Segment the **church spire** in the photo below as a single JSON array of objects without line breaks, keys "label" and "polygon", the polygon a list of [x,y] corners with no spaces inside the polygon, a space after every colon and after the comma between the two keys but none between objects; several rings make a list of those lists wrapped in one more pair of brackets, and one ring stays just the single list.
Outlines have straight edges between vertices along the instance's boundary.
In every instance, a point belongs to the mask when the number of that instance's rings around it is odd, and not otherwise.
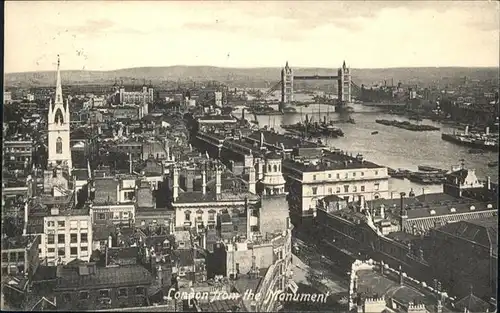
[{"label": "church spire", "polygon": [[57,67],[57,73],[56,86],[55,103],[53,104],[63,104],[62,91],[61,79],[60,70],[60,59],[58,54]]}]

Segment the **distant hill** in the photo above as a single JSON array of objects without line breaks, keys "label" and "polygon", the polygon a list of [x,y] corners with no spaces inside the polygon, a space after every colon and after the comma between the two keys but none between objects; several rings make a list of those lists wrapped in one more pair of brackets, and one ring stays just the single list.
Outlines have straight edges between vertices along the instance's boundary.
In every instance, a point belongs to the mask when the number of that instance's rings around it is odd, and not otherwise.
[{"label": "distant hill", "polygon": [[[226,68],[206,66],[171,66],[169,67],[149,67],[131,68],[108,71],[86,71],[78,70],[62,71],[63,84],[95,84],[99,85],[110,84],[122,80],[127,84],[131,83],[142,84],[143,80],[152,81],[154,85],[161,85],[167,82],[188,81],[219,81],[230,86],[253,86],[258,85],[264,87],[272,85],[280,79],[280,68]],[[443,68],[398,68],[376,69],[351,69],[353,79],[358,85],[378,83],[385,81],[390,84],[392,78],[395,84],[400,81],[406,84],[418,83],[425,84],[440,80],[446,77],[455,79],[466,76],[470,79],[492,79],[498,77],[498,68],[474,68],[447,67]],[[6,73],[4,77],[6,87],[52,86],[55,81],[55,72],[25,72],[23,73]],[[298,75],[327,75],[336,74],[337,69],[315,68],[294,68],[294,73]]]}]

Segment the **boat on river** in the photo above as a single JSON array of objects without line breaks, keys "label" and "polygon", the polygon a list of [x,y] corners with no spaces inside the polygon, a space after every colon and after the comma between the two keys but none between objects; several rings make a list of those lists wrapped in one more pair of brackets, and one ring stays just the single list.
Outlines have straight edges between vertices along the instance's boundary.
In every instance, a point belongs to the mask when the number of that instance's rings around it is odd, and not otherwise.
[{"label": "boat on river", "polygon": [[441,138],[446,141],[473,148],[491,151],[498,151],[499,147],[499,138],[498,134],[489,134],[489,128],[487,128],[485,133],[469,133],[469,127],[467,126],[464,133],[457,133],[455,132],[451,134],[442,133]]}]

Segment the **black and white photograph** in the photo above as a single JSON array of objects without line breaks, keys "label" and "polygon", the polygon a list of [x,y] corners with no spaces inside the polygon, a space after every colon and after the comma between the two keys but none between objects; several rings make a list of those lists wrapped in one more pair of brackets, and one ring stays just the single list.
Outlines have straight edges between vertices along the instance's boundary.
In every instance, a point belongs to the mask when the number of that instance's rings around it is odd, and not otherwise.
[{"label": "black and white photograph", "polygon": [[498,273],[498,205],[500,50],[500,2],[487,0],[465,1],[288,1],[4,1],[4,39],[1,242],[1,311],[178,312],[497,313]]}]

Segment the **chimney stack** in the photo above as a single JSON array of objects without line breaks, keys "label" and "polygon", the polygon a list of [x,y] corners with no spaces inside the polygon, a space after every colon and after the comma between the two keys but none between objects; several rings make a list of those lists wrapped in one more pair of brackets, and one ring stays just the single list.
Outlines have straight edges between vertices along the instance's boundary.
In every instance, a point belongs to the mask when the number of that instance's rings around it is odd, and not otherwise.
[{"label": "chimney stack", "polygon": [[487,176],[487,180],[486,184],[487,190],[491,190],[491,177],[489,176]]},{"label": "chimney stack", "polygon": [[488,127],[486,127],[485,134],[488,135],[489,135],[490,131],[490,128]]},{"label": "chimney stack", "polygon": [[264,135],[261,131],[260,133],[260,148],[263,148],[264,146]]},{"label": "chimney stack", "polygon": [[133,154],[129,153],[129,173],[132,174],[133,172],[133,166],[132,155]]},{"label": "chimney stack", "polygon": [[206,166],[204,166],[202,170],[202,194],[205,195],[207,190],[205,189],[207,189],[206,182],[207,179],[206,174]]},{"label": "chimney stack", "polygon": [[385,219],[385,212],[384,207],[385,206],[381,205],[380,210],[380,217],[381,219]]},{"label": "chimney stack", "polygon": [[173,201],[176,201],[178,197],[179,189],[179,170],[175,164],[173,171]]},{"label": "chimney stack", "polygon": [[108,237],[108,248],[112,248],[112,238],[111,233]]},{"label": "chimney stack", "polygon": [[[23,232],[23,236],[26,236],[27,230],[28,220],[29,216],[28,212],[29,208],[27,200],[24,205],[24,221]],[[35,179],[36,181],[36,178]]]},{"label": "chimney stack", "polygon": [[221,168],[220,164],[217,164],[216,167],[216,194],[219,195],[221,194]]},{"label": "chimney stack", "polygon": [[380,269],[381,275],[384,275],[384,271],[385,269],[384,268],[385,264],[382,260],[380,266],[382,267]]},{"label": "chimney stack", "polygon": [[463,134],[467,135],[469,130],[469,126],[466,126],[465,129],[465,133]]},{"label": "chimney stack", "polygon": [[256,172],[254,167],[252,165],[249,169],[249,192],[253,194],[257,193],[256,192]]},{"label": "chimney stack", "polygon": [[403,231],[405,230],[405,226],[407,215],[406,211],[404,207],[404,198],[406,194],[403,192],[401,192],[400,195],[400,223],[401,231]]}]

